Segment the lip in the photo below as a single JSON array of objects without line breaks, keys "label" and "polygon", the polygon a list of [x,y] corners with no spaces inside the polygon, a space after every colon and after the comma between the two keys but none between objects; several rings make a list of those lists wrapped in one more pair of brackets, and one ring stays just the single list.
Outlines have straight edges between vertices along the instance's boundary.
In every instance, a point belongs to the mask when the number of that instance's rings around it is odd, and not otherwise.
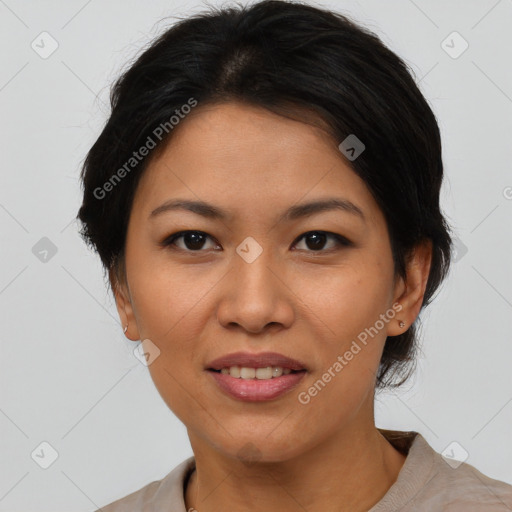
[{"label": "lip", "polygon": [[219,357],[206,365],[206,370],[220,370],[223,368],[234,366],[242,366],[252,368],[257,368],[271,366],[278,366],[283,368],[287,368],[298,371],[307,369],[306,365],[302,362],[279,353],[273,352],[252,353],[248,352],[236,352]]},{"label": "lip", "polygon": [[297,386],[307,373],[305,370],[265,380],[234,378],[227,374],[218,373],[211,370],[207,372],[214,380],[221,390],[230,397],[243,401],[258,402],[273,400],[285,394]]}]

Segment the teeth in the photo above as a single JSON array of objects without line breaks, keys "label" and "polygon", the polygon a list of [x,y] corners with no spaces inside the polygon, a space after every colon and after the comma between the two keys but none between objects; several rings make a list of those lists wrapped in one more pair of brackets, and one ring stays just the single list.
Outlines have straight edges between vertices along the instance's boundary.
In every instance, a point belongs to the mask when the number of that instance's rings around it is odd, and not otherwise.
[{"label": "teeth", "polygon": [[251,379],[255,378],[256,374],[256,369],[252,368],[242,367],[240,369],[240,378],[245,379]]},{"label": "teeth", "polygon": [[272,370],[272,377],[278,377],[282,375],[284,370],[280,367],[273,367]]},{"label": "teeth", "polygon": [[235,366],[227,368],[221,368],[221,374],[228,374],[232,377],[237,378],[267,380],[291,373],[291,368],[275,367],[271,366],[258,368],[254,368]]}]

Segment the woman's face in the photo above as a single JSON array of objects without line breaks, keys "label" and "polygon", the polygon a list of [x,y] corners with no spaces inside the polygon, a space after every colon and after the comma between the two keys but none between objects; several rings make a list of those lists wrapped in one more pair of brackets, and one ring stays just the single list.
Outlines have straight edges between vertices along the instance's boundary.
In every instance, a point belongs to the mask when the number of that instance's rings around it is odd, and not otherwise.
[{"label": "woman's face", "polygon": [[[375,379],[386,336],[399,334],[396,301],[404,289],[402,280],[396,280],[385,218],[363,182],[348,166],[337,148],[320,129],[243,104],[228,103],[198,108],[178,126],[169,145],[148,167],[139,184],[132,208],[126,242],[127,303],[117,295],[119,311],[129,326],[128,336],[134,340],[152,340],[147,346],[150,353],[158,346],[159,354],[148,367],[161,397],[187,427],[191,440],[229,456],[243,458],[256,450],[261,460],[276,461],[288,460],[351,428],[367,428],[373,421],[373,395]],[[213,372],[207,369],[212,361],[222,356],[240,351],[252,353],[275,352],[299,361],[307,369],[297,377],[287,377],[295,386],[275,397],[235,397],[222,390]],[[153,214],[162,204],[178,200],[204,202],[225,215],[220,219],[207,208],[164,208]],[[333,199],[343,204],[337,208],[300,210],[298,206]],[[190,230],[202,233],[182,236],[165,245],[171,234]],[[268,386],[268,382],[257,379],[249,386]]]}]

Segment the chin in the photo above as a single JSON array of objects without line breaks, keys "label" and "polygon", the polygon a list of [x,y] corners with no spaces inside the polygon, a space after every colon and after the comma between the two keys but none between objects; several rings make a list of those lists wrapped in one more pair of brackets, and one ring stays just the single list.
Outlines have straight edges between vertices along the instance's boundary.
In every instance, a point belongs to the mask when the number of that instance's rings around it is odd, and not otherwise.
[{"label": "chin", "polygon": [[234,442],[228,447],[221,448],[227,456],[238,460],[248,465],[254,465],[260,463],[275,463],[284,462],[292,459],[299,455],[303,450],[300,445],[289,437],[285,440],[277,437],[275,439],[269,440],[267,433],[262,433],[259,437],[252,432],[251,434]]}]

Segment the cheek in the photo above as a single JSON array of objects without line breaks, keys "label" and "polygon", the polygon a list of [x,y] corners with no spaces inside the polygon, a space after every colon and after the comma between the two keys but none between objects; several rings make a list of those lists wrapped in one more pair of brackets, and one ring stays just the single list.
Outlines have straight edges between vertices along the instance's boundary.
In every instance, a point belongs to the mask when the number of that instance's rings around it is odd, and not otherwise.
[{"label": "cheek", "polygon": [[197,395],[196,383],[200,357],[199,346],[207,313],[205,309],[205,295],[212,285],[206,287],[203,281],[189,272],[154,267],[147,267],[132,279],[131,287],[134,312],[139,330],[140,339],[150,339],[160,350],[159,355],[148,367],[152,380],[161,397],[170,409],[184,422],[190,422],[190,415],[200,415],[200,410],[196,408],[197,403],[190,397]]},{"label": "cheek", "polygon": [[371,259],[362,254],[358,261],[342,267],[333,267],[326,269],[323,275],[318,274],[312,279],[302,279],[301,286],[304,301],[314,312],[318,314],[338,337],[339,339],[346,340],[355,336],[362,330],[373,325],[381,313],[384,313],[389,306],[389,298],[392,291],[392,267],[381,260]]},{"label": "cheek", "polygon": [[194,332],[189,329],[197,329],[201,326],[199,321],[193,321],[200,316],[201,305],[210,290],[219,280],[222,276],[215,272],[206,265],[196,264],[180,265],[167,258],[164,251],[143,256],[142,251],[133,251],[129,269],[129,280],[133,307],[139,329],[140,335],[145,337],[159,339],[163,342],[168,339],[176,338],[178,331],[180,340],[193,337]]},{"label": "cheek", "polygon": [[[322,392],[322,398],[316,402],[318,406],[341,400],[339,412],[348,411],[373,388],[375,375],[377,371],[387,333],[387,326],[392,317],[386,317],[387,322],[382,320],[382,315],[388,311],[390,293],[392,282],[392,265],[381,260],[369,259],[362,256],[356,264],[343,268],[331,269],[329,276],[316,282],[321,284],[322,293],[316,293],[307,299],[313,313],[327,326],[328,330],[322,328],[322,332],[327,332],[330,342],[319,345],[322,349],[322,367],[316,377],[330,382]],[[336,376],[327,375],[322,378],[329,369]]]}]

